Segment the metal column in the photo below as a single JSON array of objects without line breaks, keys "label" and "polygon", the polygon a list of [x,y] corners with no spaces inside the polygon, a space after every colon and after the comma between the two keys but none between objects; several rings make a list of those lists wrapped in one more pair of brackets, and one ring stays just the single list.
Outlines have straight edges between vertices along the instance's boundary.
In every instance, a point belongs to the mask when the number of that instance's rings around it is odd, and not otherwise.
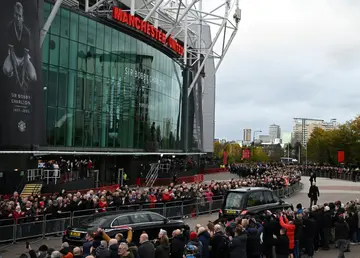
[{"label": "metal column", "polygon": [[182,100],[181,121],[181,135],[182,149],[185,153],[186,152],[188,151],[188,145],[189,141],[188,136],[188,131],[189,127],[188,122],[189,118],[188,93],[189,80],[190,74],[189,67],[185,66],[183,70],[183,79]]}]

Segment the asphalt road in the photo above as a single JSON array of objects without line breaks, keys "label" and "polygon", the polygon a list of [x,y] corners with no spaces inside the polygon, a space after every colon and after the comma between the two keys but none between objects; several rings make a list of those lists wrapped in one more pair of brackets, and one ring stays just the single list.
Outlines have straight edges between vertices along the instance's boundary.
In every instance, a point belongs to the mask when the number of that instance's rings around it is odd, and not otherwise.
[{"label": "asphalt road", "polygon": [[[320,197],[319,202],[322,203],[339,200],[343,202],[360,198],[360,183],[357,183],[339,180],[334,180],[322,178],[318,178],[317,183],[320,190]],[[15,258],[26,251],[25,246],[25,242],[20,242],[13,245],[0,247],[0,254],[4,258]],[[304,184],[304,188],[302,191],[291,197],[285,200],[295,205],[301,203],[305,206],[309,206],[309,200],[307,196],[309,185],[308,177],[303,177],[302,181]],[[37,249],[40,245],[45,244],[55,248],[59,248],[61,244],[61,238],[50,238],[38,240],[31,242],[32,249]],[[217,218],[217,214],[210,215],[203,215],[194,219],[187,219],[186,222],[191,226],[189,227],[194,228],[196,224],[206,225],[209,221],[213,221]],[[235,177],[229,173],[221,173],[223,174],[206,175],[204,180],[228,180]],[[315,257],[320,258],[328,258],[337,257],[337,250],[333,249],[329,251],[320,251],[315,254]],[[360,258],[360,245],[351,246],[351,252],[345,254],[345,258]]]}]

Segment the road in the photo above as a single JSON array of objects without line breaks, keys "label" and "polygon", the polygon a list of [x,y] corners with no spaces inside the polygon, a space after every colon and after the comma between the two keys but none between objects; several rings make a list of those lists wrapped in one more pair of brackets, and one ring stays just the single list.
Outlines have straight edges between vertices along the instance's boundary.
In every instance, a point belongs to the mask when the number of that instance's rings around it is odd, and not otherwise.
[{"label": "road", "polygon": [[[319,203],[332,202],[338,200],[346,202],[360,197],[360,183],[357,183],[339,180],[319,178],[316,180],[320,190],[320,196]],[[291,197],[286,199],[286,201],[292,203],[295,207],[297,203],[302,203],[304,207],[309,205],[309,200],[307,196],[309,185],[308,177],[303,177],[302,181],[304,184],[304,188],[302,191]],[[19,242],[18,244],[2,247],[0,251],[0,255],[4,258],[13,258],[18,257],[21,253],[25,252],[25,242]],[[217,214],[210,215],[204,215],[194,219],[187,219],[186,222],[191,226],[189,227],[194,228],[196,224],[206,225],[209,221],[213,221],[217,218]],[[31,244],[34,249],[37,249],[40,245],[45,244],[55,248],[59,248],[61,244],[60,238],[56,238],[54,237],[36,241]],[[219,174],[209,175],[204,176],[206,181],[215,180],[228,180],[235,177],[229,173],[223,173]],[[321,251],[315,254],[315,258],[320,258],[337,257],[337,251],[333,249],[329,251]],[[358,246],[351,246],[351,253],[346,253],[346,258],[360,258],[360,245]]]}]

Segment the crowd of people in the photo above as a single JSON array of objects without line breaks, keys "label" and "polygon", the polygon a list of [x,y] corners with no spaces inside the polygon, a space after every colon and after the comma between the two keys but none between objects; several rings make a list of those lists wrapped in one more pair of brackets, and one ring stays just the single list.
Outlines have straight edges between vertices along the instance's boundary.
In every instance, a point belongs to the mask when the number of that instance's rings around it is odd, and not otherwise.
[{"label": "crowd of people", "polygon": [[40,216],[46,215],[51,219],[63,217],[65,213],[72,213],[76,211],[78,215],[85,215],[91,212],[105,212],[112,207],[123,208],[136,205],[150,207],[157,207],[164,203],[169,204],[181,201],[188,204],[199,202],[204,204],[212,200],[217,200],[221,199],[228,189],[234,188],[254,186],[261,186],[273,189],[279,189],[290,185],[296,183],[300,180],[300,175],[297,171],[287,170],[282,172],[281,167],[274,168],[268,167],[260,170],[253,174],[226,181],[218,182],[189,183],[184,183],[177,185],[173,183],[166,187],[138,188],[140,187],[132,188],[127,186],[121,187],[112,192],[104,190],[100,191],[91,190],[85,193],[67,193],[64,191],[48,196],[43,196],[33,195],[21,198],[16,191],[10,198],[0,200],[0,225],[12,223],[12,219],[18,223],[29,222]]},{"label": "crowd of people", "polygon": [[[126,236],[119,234],[112,240],[101,228],[95,233],[87,233],[87,242],[81,247],[70,247],[68,243],[64,243],[58,252],[44,245],[36,251],[29,248],[30,258],[37,258],[125,258],[216,258],[220,257],[233,258],[257,258],[261,257],[270,258],[300,258],[304,253],[309,257],[313,257],[315,252],[321,249],[325,251],[329,250],[332,244],[339,249],[339,258],[343,258],[345,252],[349,252],[351,243],[360,243],[360,203],[358,199],[345,204],[338,201],[321,205],[314,205],[310,208],[304,208],[301,204],[297,205],[295,210],[286,210],[276,213],[269,211],[253,216],[239,217],[225,224],[214,224],[210,222],[206,225],[198,225],[194,228],[177,229],[173,232],[160,231],[157,239],[151,241],[145,231],[138,240],[132,239],[131,233]],[[26,258],[26,253],[20,258]],[[140,243],[135,246],[135,242]]]}]

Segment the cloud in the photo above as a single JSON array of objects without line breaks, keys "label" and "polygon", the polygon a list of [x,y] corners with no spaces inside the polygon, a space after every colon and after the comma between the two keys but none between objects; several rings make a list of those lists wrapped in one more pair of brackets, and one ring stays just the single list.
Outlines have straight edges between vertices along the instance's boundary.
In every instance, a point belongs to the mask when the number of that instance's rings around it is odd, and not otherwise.
[{"label": "cloud", "polygon": [[242,18],[237,35],[217,74],[216,123],[216,137],[225,137],[229,139],[242,139],[242,128],[259,129],[267,133],[269,125],[275,123],[280,125],[283,131],[292,131],[292,117],[304,117],[326,119],[336,118],[341,122],[351,119],[358,113],[360,94],[360,30],[360,1],[354,0],[293,0],[244,0],[239,2],[242,10]]}]

